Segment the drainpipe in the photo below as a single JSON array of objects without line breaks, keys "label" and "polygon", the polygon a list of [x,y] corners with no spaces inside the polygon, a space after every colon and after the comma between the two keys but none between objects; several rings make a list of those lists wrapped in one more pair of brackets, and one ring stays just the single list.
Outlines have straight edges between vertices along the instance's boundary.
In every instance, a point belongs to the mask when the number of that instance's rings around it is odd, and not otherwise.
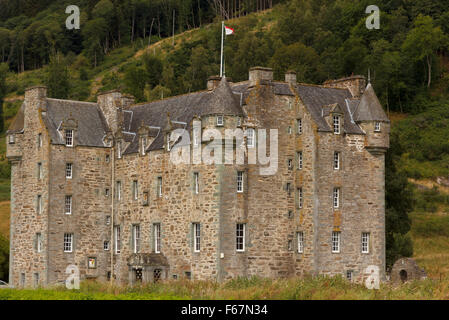
[{"label": "drainpipe", "polygon": [[111,180],[112,178],[111,187],[111,202],[112,200],[111,209],[111,239],[110,243],[111,259],[111,271],[110,282],[112,286],[114,279],[114,267],[113,263],[114,253],[114,213],[115,191],[115,149],[113,145],[112,149],[111,162]]}]

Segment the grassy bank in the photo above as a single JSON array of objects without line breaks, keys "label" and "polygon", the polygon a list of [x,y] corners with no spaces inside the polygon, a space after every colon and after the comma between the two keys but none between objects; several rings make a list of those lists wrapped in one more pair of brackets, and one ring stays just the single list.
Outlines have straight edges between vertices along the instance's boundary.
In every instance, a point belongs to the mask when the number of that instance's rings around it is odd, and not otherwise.
[{"label": "grassy bank", "polygon": [[274,280],[256,278],[246,279],[237,279],[221,284],[214,282],[198,282],[180,281],[163,283],[131,288],[125,287],[112,287],[105,284],[90,282],[84,282],[79,290],[70,291],[63,288],[56,289],[22,290],[0,290],[0,299],[21,300],[121,300],[129,299],[134,300],[145,300],[178,299],[188,300],[192,299],[207,300],[214,300],[218,299],[231,300],[239,299],[246,300],[270,299],[277,300],[340,300],[357,299],[364,300],[429,299],[449,299],[449,280],[429,280],[408,283],[397,287],[383,284],[379,290],[368,290],[364,286],[351,283],[339,277],[332,278],[324,277],[317,278]]}]

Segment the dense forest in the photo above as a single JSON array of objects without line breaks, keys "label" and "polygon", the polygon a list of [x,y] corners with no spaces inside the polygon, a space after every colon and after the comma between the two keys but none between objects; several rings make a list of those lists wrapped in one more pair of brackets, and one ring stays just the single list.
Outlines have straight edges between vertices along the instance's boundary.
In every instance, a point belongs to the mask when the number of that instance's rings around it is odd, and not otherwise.
[{"label": "dense forest", "polygon": [[[2,97],[20,98],[28,85],[46,84],[52,97],[95,101],[95,94],[100,91],[118,88],[135,96],[138,102],[205,89],[207,77],[219,73],[222,20],[235,29],[235,34],[226,38],[226,75],[234,81],[246,80],[249,68],[257,65],[273,67],[277,80],[288,70],[296,71],[300,82],[318,83],[354,74],[370,75],[375,90],[388,113],[399,112],[415,115],[400,123],[392,133],[392,147],[387,157],[387,257],[389,266],[398,256],[411,256],[410,223],[407,214],[413,210],[413,191],[406,178],[434,178],[438,175],[449,175],[449,111],[449,8],[446,0],[377,0],[375,4],[381,9],[380,29],[366,29],[366,7],[374,3],[370,0],[85,0],[74,1],[30,0],[0,0],[0,118],[11,119],[20,102],[6,102],[5,111],[1,107]],[[66,30],[66,6],[77,4],[81,12],[81,29]],[[9,168],[0,166],[0,177],[6,176]]]}]

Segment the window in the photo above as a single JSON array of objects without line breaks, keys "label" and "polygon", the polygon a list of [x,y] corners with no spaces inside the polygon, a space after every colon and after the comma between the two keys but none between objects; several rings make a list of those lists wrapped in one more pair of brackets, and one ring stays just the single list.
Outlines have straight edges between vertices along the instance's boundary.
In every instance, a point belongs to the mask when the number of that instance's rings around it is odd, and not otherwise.
[{"label": "window", "polygon": [[170,145],[170,134],[168,134],[166,135],[167,145],[167,151],[170,151],[171,150]]},{"label": "window", "polygon": [[338,116],[333,116],[333,124],[334,134],[340,134],[340,116],[336,115]]},{"label": "window", "polygon": [[73,164],[71,163],[67,163],[66,166],[66,179],[72,179],[73,171]]},{"label": "window", "polygon": [[88,257],[88,268],[91,269],[96,269],[97,265],[97,261],[96,257]]},{"label": "window", "polygon": [[40,132],[38,135],[38,148],[39,150],[42,146],[42,135]]},{"label": "window", "polygon": [[26,276],[25,278],[25,273],[21,273],[20,283],[21,287],[24,287],[25,286],[25,282]]},{"label": "window", "polygon": [[65,233],[64,236],[64,245],[63,243],[64,252],[68,252],[69,253],[73,251],[73,234],[71,233]]},{"label": "window", "polygon": [[302,151],[301,151],[297,153],[298,163],[298,170],[302,170],[303,168],[303,155]]},{"label": "window", "polygon": [[141,137],[141,153],[144,157],[146,150],[147,138],[145,137]]},{"label": "window", "polygon": [[365,232],[363,233],[362,234],[362,244],[361,242],[362,249],[362,253],[369,253],[369,248],[370,234]]},{"label": "window", "polygon": [[374,131],[376,132],[380,132],[381,130],[381,123],[379,122],[375,122],[375,127]]},{"label": "window", "polygon": [[298,207],[300,210],[303,206],[303,190],[302,188],[298,188]]},{"label": "window", "polygon": [[158,177],[157,180],[157,196],[160,198],[162,198],[162,184],[163,182],[162,177]]},{"label": "window", "polygon": [[241,252],[245,251],[245,224],[238,223],[240,224],[236,224],[236,251]]},{"label": "window", "polygon": [[255,130],[253,128],[249,128],[246,130],[247,138],[247,144],[248,148],[254,148],[255,146]]},{"label": "window", "polygon": [[119,200],[120,202],[121,198],[121,181],[116,181],[116,196],[117,200]]},{"label": "window", "polygon": [[143,192],[143,206],[148,206],[149,204],[149,193],[147,192]]},{"label": "window", "polygon": [[292,240],[288,240],[288,244],[287,249],[288,251],[292,251],[293,249],[293,244]]},{"label": "window", "polygon": [[201,244],[201,228],[199,223],[193,223],[193,238],[194,252],[200,252]]},{"label": "window", "polygon": [[34,286],[35,288],[39,287],[39,273],[34,273]]},{"label": "window", "polygon": [[302,125],[302,119],[297,119],[297,132],[298,134],[302,134],[303,130]]},{"label": "window", "polygon": [[342,233],[338,232],[334,231],[333,233],[332,231],[332,253],[339,253],[340,251],[340,234]]},{"label": "window", "polygon": [[340,152],[334,152],[334,170],[339,170],[340,168]]},{"label": "window", "polygon": [[195,188],[194,190],[195,194],[199,194],[199,174],[200,173],[196,172],[194,174],[194,188]]},{"label": "window", "polygon": [[154,247],[155,254],[156,253],[160,253],[161,251],[161,227],[160,223],[155,223],[153,226]]},{"label": "window", "polygon": [[117,158],[120,159],[122,158],[122,141],[118,141],[117,144]]},{"label": "window", "polygon": [[65,130],[65,138],[66,146],[69,147],[73,147],[73,130]]},{"label": "window", "polygon": [[221,114],[220,116],[217,116],[216,121],[216,125],[219,126],[223,126],[224,124],[224,118]]},{"label": "window", "polygon": [[38,253],[42,252],[42,235],[41,233],[37,233],[36,236],[36,250]]},{"label": "window", "polygon": [[291,183],[286,183],[286,190],[289,196],[291,195]]},{"label": "window", "polygon": [[106,216],[106,222],[105,220],[106,225],[110,225],[111,223],[111,216]]},{"label": "window", "polygon": [[42,174],[43,176],[42,171],[42,163],[38,163],[37,166],[38,171],[37,176],[38,174],[38,180],[41,180],[42,178]]},{"label": "window", "polygon": [[298,253],[303,253],[304,249],[304,233],[302,232],[298,232],[297,234],[298,248],[297,246]]},{"label": "window", "polygon": [[65,214],[70,215],[72,214],[72,197],[73,196],[69,195],[65,197]]},{"label": "window", "polygon": [[243,193],[244,188],[243,187],[243,183],[244,177],[243,179],[244,173],[242,171],[238,171],[237,174],[237,192],[239,193]]},{"label": "window", "polygon": [[290,125],[287,129],[287,132],[290,136],[292,133],[292,129]]},{"label": "window", "polygon": [[110,162],[110,157],[111,156],[107,155],[105,157],[105,162],[108,163]]},{"label": "window", "polygon": [[14,144],[15,142],[15,137],[12,133],[10,136],[9,134],[9,144]]},{"label": "window", "polygon": [[242,118],[239,117],[237,120],[237,127],[241,127],[242,123]]},{"label": "window", "polygon": [[293,211],[289,210],[288,213],[288,217],[289,219],[293,218]]},{"label": "window", "polygon": [[347,280],[352,281],[353,276],[353,272],[352,270],[348,270],[347,272],[346,270],[346,276]]},{"label": "window", "polygon": [[333,205],[335,209],[339,208],[340,204],[340,188],[334,188],[333,193]]},{"label": "window", "polygon": [[292,169],[293,167],[293,160],[292,159],[288,159],[288,169]]},{"label": "window", "polygon": [[42,212],[42,197],[43,196],[39,195],[37,197],[37,205],[36,210],[38,215],[40,215]]},{"label": "window", "polygon": [[140,225],[137,224],[132,226],[132,230],[133,248],[133,252],[135,253],[139,253],[140,249]]},{"label": "window", "polygon": [[115,252],[116,254],[120,254],[121,246],[121,231],[120,226],[115,226],[114,229],[115,247]]},{"label": "window", "polygon": [[138,182],[139,181],[135,180],[133,182],[133,190],[132,188],[133,194],[133,198],[134,200],[138,200]]},{"label": "window", "polygon": [[105,191],[105,196],[108,197],[109,197],[110,192],[109,188],[106,188]]}]

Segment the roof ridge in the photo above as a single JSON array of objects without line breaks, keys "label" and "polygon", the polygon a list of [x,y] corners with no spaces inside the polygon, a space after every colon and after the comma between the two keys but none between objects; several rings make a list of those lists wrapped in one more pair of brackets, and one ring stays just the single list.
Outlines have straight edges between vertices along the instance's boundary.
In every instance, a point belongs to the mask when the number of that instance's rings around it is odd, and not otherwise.
[{"label": "roof ridge", "polygon": [[48,100],[58,101],[70,103],[78,103],[83,104],[98,105],[98,103],[94,102],[79,101],[75,100],[60,99],[52,98],[45,98]]},{"label": "roof ridge", "polygon": [[341,88],[325,85],[311,84],[299,82],[296,84],[300,85],[314,87],[324,88],[329,89],[348,90],[347,88]]},{"label": "roof ridge", "polygon": [[164,101],[168,101],[168,100],[177,98],[190,95],[202,93],[213,92],[211,91],[206,89],[204,90],[203,90],[187,93],[182,94],[165,98],[152,101],[148,102],[143,102],[136,104],[131,105],[129,108],[132,109],[132,108],[141,106],[148,105],[158,102]]}]

